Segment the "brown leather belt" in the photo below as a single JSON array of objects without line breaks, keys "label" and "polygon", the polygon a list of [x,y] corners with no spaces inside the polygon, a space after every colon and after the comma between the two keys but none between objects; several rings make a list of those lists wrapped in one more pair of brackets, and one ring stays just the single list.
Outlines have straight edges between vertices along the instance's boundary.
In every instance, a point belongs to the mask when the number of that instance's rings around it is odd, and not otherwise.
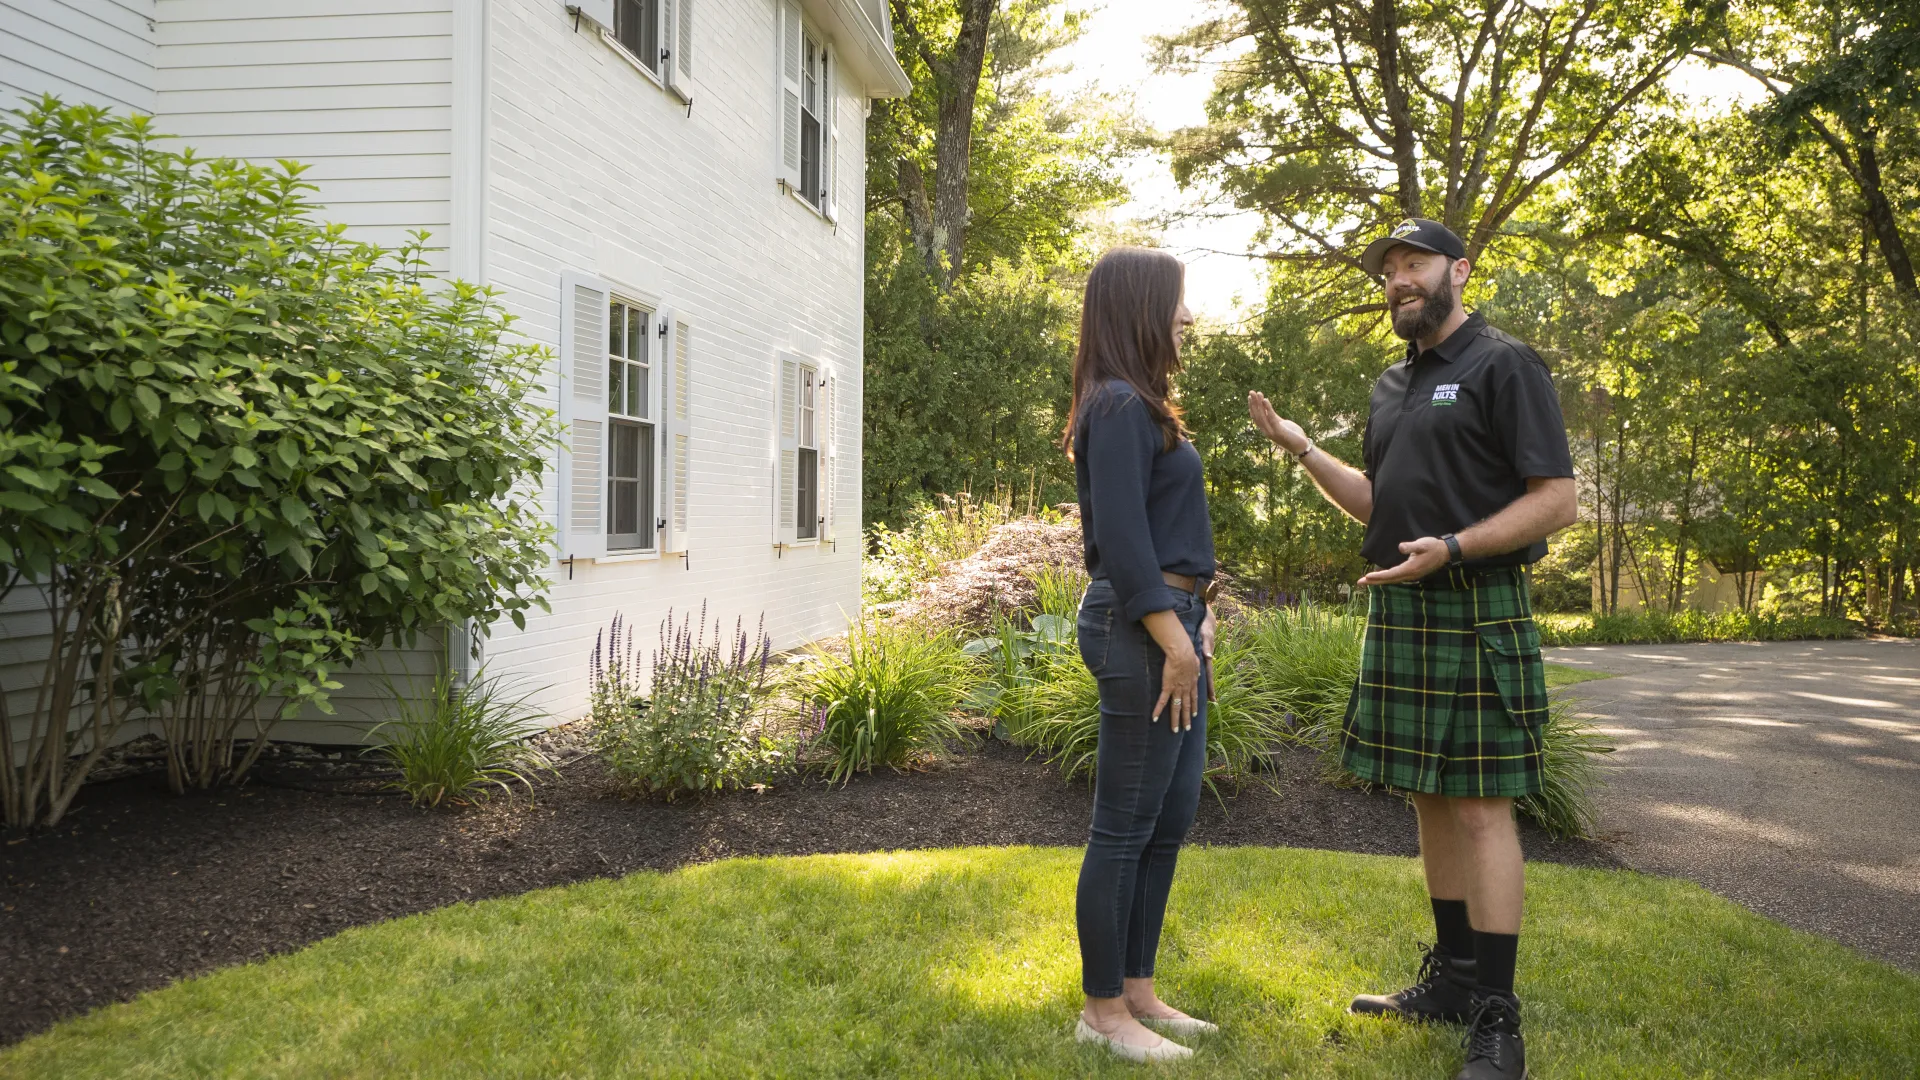
[{"label": "brown leather belt", "polygon": [[[1162,575],[1165,583],[1190,594],[1195,593],[1199,580],[1193,576],[1179,574],[1163,570]],[[1208,579],[1200,596],[1204,603],[1212,604],[1219,591],[1219,583],[1212,579]]]}]

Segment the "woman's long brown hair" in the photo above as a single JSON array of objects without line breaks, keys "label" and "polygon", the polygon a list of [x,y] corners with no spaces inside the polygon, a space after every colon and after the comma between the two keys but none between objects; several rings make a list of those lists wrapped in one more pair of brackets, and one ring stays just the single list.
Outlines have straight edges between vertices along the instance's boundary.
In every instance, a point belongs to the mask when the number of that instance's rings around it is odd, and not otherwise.
[{"label": "woman's long brown hair", "polygon": [[1083,411],[1107,380],[1118,379],[1128,383],[1163,432],[1165,449],[1171,450],[1186,433],[1178,406],[1171,399],[1171,378],[1183,366],[1172,335],[1174,316],[1182,295],[1185,269],[1178,259],[1162,250],[1125,246],[1111,249],[1096,262],[1087,279],[1077,351],[1073,368],[1072,403],[1061,446],[1071,457],[1075,432]]}]

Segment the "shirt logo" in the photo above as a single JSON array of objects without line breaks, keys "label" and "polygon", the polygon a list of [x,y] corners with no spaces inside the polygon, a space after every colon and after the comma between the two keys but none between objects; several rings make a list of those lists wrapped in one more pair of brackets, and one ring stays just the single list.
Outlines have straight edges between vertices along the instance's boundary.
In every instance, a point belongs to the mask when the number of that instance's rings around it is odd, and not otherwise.
[{"label": "shirt logo", "polygon": [[1431,407],[1450,406],[1456,402],[1458,396],[1459,384],[1440,384],[1435,387],[1431,403]]},{"label": "shirt logo", "polygon": [[1390,239],[1399,239],[1417,232],[1419,227],[1412,219],[1405,219],[1390,232]]}]

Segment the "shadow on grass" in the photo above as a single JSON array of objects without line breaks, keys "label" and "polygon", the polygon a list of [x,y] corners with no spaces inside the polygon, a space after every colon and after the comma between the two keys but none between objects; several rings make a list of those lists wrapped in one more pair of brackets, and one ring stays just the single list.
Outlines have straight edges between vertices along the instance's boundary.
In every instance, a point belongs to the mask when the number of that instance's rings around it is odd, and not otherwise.
[{"label": "shadow on grass", "polygon": [[[1138,1076],[1067,1037],[1080,995],[1071,906],[1080,853],[1066,849],[996,848],[730,861],[463,905],[348,932],[299,953],[216,973],[80,1018],[0,1054],[0,1076],[947,1076]],[[1534,866],[1521,986],[1537,1069],[1599,1077],[1678,1075],[1912,1075],[1920,1061],[1920,1020],[1910,1006],[1920,981],[1758,918],[1691,885],[1641,875]],[[1182,863],[1160,959],[1164,995],[1226,1026],[1185,1071],[1208,1076],[1448,1076],[1458,1063],[1457,1034],[1348,1017],[1349,995],[1405,983],[1427,920],[1417,867],[1411,860],[1283,849],[1190,849]]]}]

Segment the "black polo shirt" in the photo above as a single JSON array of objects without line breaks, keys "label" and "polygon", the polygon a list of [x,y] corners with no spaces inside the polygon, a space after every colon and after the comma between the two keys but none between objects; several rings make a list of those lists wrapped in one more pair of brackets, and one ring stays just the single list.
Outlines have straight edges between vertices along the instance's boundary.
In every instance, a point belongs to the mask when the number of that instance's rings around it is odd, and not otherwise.
[{"label": "black polo shirt", "polygon": [[[1474,315],[1444,341],[1424,353],[1410,342],[1405,359],[1389,368],[1375,384],[1364,442],[1365,472],[1371,482],[1373,506],[1361,553],[1378,567],[1390,567],[1405,560],[1397,545],[1419,538],[1460,532],[1497,513],[1525,493],[1529,477],[1570,477],[1574,475],[1564,423],[1549,370],[1533,349]],[[1537,561],[1548,552],[1545,541],[1511,553],[1468,561],[1471,568],[1520,565]]]}]

